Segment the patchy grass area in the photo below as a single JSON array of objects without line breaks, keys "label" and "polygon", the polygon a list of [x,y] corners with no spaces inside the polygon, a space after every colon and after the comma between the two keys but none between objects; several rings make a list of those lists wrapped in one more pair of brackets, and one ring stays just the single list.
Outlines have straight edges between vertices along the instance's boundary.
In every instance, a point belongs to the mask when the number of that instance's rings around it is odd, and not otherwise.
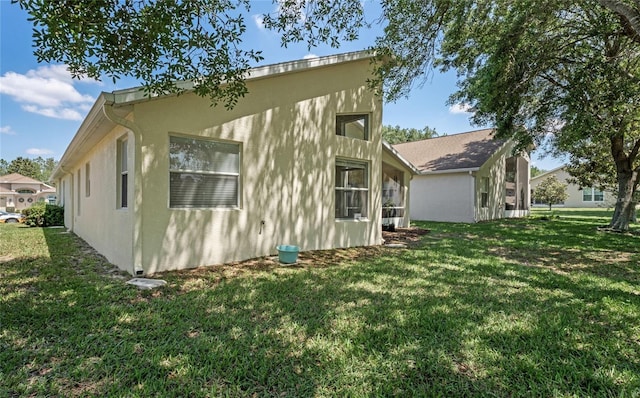
[{"label": "patchy grass area", "polygon": [[499,221],[473,225],[434,223],[418,224],[431,231],[408,249],[369,248],[303,253],[298,266],[279,267],[267,260],[163,274],[169,285],[159,290],[140,291],[126,284],[108,263],[74,236],[61,231],[0,224],[0,396],[544,396],[640,396],[640,236],[597,232],[596,227],[606,223],[608,214],[554,210],[557,217],[540,220],[541,212],[528,219]]}]

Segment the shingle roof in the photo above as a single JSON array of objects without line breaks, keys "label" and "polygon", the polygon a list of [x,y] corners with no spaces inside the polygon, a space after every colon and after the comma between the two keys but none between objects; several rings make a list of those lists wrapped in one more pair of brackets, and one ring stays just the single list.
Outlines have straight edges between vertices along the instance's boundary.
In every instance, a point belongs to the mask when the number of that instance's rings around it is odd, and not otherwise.
[{"label": "shingle roof", "polygon": [[393,146],[400,154],[422,172],[444,171],[446,170],[479,168],[495,153],[504,145],[506,141],[493,139],[494,129],[484,129],[475,131],[427,139],[413,142],[398,144]]},{"label": "shingle roof", "polygon": [[3,183],[12,183],[33,184],[41,184],[41,182],[29,177],[24,176],[18,173],[11,173],[13,174],[3,175],[5,176],[0,176],[0,182]]}]

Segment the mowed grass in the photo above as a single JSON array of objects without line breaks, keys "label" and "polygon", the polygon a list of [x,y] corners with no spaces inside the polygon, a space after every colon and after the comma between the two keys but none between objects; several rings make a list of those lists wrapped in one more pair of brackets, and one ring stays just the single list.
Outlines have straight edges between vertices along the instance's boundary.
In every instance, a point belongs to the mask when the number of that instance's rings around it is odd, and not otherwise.
[{"label": "mowed grass", "polygon": [[610,211],[537,210],[531,218],[477,224],[418,223],[432,231],[411,249],[353,249],[304,254],[304,266],[280,267],[267,260],[158,275],[169,282],[159,290],[141,291],[124,283],[103,258],[94,254],[80,239],[61,230],[0,225],[0,396],[235,396],[329,396],[352,397],[397,396],[602,396],[639,397],[640,387],[640,235],[599,232],[596,227],[607,223]]}]

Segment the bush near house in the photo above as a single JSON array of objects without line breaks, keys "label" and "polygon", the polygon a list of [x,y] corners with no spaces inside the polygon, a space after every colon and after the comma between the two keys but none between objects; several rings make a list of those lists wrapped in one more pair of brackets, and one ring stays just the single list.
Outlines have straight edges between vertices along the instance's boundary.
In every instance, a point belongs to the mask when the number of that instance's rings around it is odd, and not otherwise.
[{"label": "bush near house", "polygon": [[39,202],[28,208],[23,210],[22,213],[25,217],[25,224],[32,227],[37,227],[60,226],[64,225],[64,208],[60,206],[47,204],[43,202]]}]

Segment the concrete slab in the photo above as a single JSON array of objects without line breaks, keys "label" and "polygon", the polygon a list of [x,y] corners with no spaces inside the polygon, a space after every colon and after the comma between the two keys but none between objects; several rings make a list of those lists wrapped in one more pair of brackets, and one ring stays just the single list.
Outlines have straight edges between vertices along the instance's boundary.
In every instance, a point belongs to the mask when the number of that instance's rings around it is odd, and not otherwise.
[{"label": "concrete slab", "polygon": [[133,278],[125,283],[136,286],[142,290],[147,290],[160,287],[166,285],[167,283],[166,281],[158,279],[140,278]]}]

